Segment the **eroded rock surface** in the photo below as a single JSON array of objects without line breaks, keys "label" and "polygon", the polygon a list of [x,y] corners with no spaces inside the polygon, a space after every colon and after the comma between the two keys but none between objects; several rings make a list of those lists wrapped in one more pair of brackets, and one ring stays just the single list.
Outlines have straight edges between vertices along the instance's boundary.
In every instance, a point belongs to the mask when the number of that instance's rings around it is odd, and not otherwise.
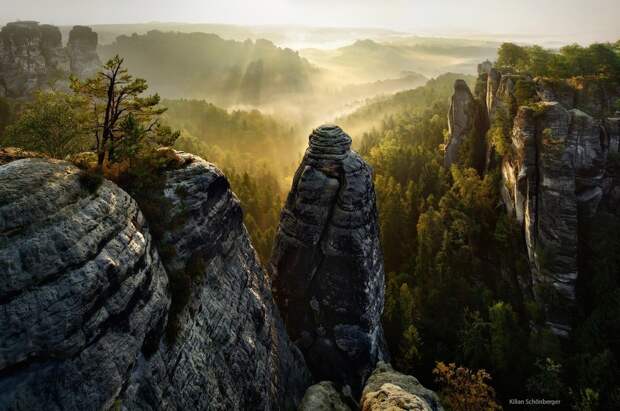
[{"label": "eroded rock surface", "polygon": [[348,385],[358,393],[377,361],[387,357],[381,322],[384,298],[384,274],[382,253],[379,242],[379,230],[371,168],[350,147],[352,139],[338,127],[333,125],[325,125],[314,130],[309,139],[309,147],[296,174],[282,214],[270,266],[276,298],[290,336],[301,349],[316,380],[331,380],[340,385]]},{"label": "eroded rock surface", "polygon": [[41,159],[22,159],[0,166],[0,344],[0,409],[51,409],[58,410],[83,409],[86,404],[93,409],[110,408],[130,377],[144,358],[152,339],[156,337],[165,318],[169,303],[166,274],[153,244],[143,215],[129,195],[110,182],[104,181],[94,194],[85,190],[81,183],[78,169],[68,163]]},{"label": "eroded rock surface", "polygon": [[608,80],[589,77],[579,77],[581,78],[561,79],[536,78],[536,91],[539,98],[543,101],[557,101],[567,109],[577,108],[596,118],[601,119],[614,113],[617,99],[620,95],[620,88]]},{"label": "eroded rock surface", "polygon": [[[487,168],[499,163],[504,181],[500,191],[507,209],[523,227],[531,269],[528,294],[534,294],[546,307],[548,323],[556,334],[565,336],[569,334],[572,311],[576,297],[576,287],[579,274],[579,256],[583,251],[584,245],[580,243],[580,232],[602,207],[614,213],[620,203],[620,189],[610,162],[617,157],[620,134],[619,122],[614,112],[613,104],[620,95],[620,89],[603,80],[591,78],[555,80],[503,73],[495,69],[480,73],[479,85],[482,94],[486,94],[489,124],[510,126],[508,146],[501,157],[490,151],[487,155]],[[559,300],[550,305],[548,300]],[[549,290],[555,297],[549,299]]]}]

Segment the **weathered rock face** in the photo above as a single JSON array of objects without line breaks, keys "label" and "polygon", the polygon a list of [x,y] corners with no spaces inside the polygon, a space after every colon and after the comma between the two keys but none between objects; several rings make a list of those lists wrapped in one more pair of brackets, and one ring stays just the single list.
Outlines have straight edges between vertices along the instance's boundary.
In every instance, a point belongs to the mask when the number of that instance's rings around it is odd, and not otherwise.
[{"label": "weathered rock face", "polygon": [[[555,334],[566,336],[570,330],[570,319],[576,296],[580,248],[579,235],[580,227],[597,214],[602,203],[608,210],[615,210],[620,201],[618,183],[608,172],[608,157],[617,155],[620,131],[616,117],[606,117],[613,113],[613,103],[620,95],[620,91],[601,80],[591,79],[551,80],[518,75],[503,74],[492,68],[486,76],[486,90],[489,121],[512,121],[511,146],[507,155],[500,159],[503,181],[502,196],[509,212],[514,214],[523,227],[531,269],[531,282],[534,294],[546,306],[548,322]],[[554,304],[546,304],[550,290],[556,295]],[[490,153],[487,162],[494,157]],[[518,107],[519,103],[528,104]]]},{"label": "weathered rock face", "polygon": [[428,411],[444,411],[436,394],[432,391],[423,387],[415,377],[399,373],[393,370],[389,364],[380,362],[368,381],[363,391],[361,402],[361,411],[386,411],[405,410]]},{"label": "weathered rock face", "polygon": [[[521,108],[516,118],[513,138],[518,160],[510,166],[514,174],[508,178],[516,183],[514,187],[514,206],[518,221],[524,224],[525,238],[532,270],[532,277],[535,293],[540,285],[552,285],[567,301],[574,301],[577,275],[577,203],[575,185],[575,170],[572,166],[576,141],[569,131],[572,116],[558,103],[546,103],[541,114],[526,107]],[[556,332],[565,332],[561,318],[566,316],[549,312],[547,317]]]},{"label": "weathered rock face", "polygon": [[377,361],[387,357],[381,322],[384,297],[384,274],[374,189],[370,167],[350,148],[351,140],[338,126],[324,125],[313,131],[303,160],[295,175],[292,187],[283,210],[270,265],[276,299],[290,335],[301,349],[316,380],[331,380],[340,385],[348,385],[358,393]]},{"label": "weathered rock face", "polygon": [[[489,116],[490,118],[492,109],[495,105],[495,102],[501,79],[501,74],[497,69],[491,68],[487,74],[486,89],[486,104]],[[484,76],[482,79],[484,83]]]},{"label": "weathered rock face", "polygon": [[110,182],[105,181],[93,195],[82,187],[77,168],[67,163],[40,159],[22,159],[0,166],[0,349],[0,409],[38,409],[44,404],[47,409],[83,409],[86,404],[94,409],[109,409],[139,364],[165,320],[169,302],[166,274],[152,242],[143,215],[129,195]]},{"label": "weathered rock face", "polygon": [[35,90],[47,88],[56,81],[65,81],[70,73],[83,77],[93,74],[100,62],[96,53],[97,35],[88,28],[77,26],[71,32],[68,49],[62,46],[61,32],[58,28],[50,25],[40,25],[36,22],[10,22],[0,30],[0,97],[20,98],[30,96]]},{"label": "weathered rock face", "polygon": [[[487,114],[484,102],[476,100],[465,81],[460,79],[455,81],[453,94],[448,115],[449,139],[447,143],[444,158],[444,166],[448,168],[455,163],[463,163],[481,172],[485,169],[486,153],[486,142],[485,135],[488,128]],[[485,66],[479,69],[484,70]]]},{"label": "weathered rock face", "polygon": [[176,224],[161,239],[160,249],[166,249],[165,265],[169,274],[186,269],[191,263],[200,268],[199,281],[194,283],[189,301],[178,319],[180,326],[175,342],[170,345],[163,343],[151,360],[142,365],[142,373],[131,379],[121,401],[129,409],[161,408],[165,409],[262,410],[293,409],[298,405],[311,379],[300,352],[290,341],[271,295],[269,279],[260,265],[243,223],[239,202],[229,188],[227,179],[217,168],[201,159],[187,154],[179,154],[187,166],[167,172],[164,194],[173,206],[165,217]]},{"label": "weathered rock face", "polygon": [[[166,223],[175,222],[166,232],[158,234],[157,249],[151,237],[149,226],[132,197],[107,180],[92,194],[81,186],[83,179],[77,168],[68,163],[39,159],[22,159],[0,166],[0,323],[0,409],[38,409],[42,403],[51,409],[109,409],[115,407],[128,410],[150,409],[261,410],[295,409],[311,379],[301,354],[288,338],[271,295],[269,279],[260,266],[242,222],[241,208],[220,170],[198,158],[180,153],[179,166],[166,172],[162,193],[172,207],[165,212]],[[176,337],[170,341],[164,334],[179,292],[187,292],[188,300],[175,314],[179,326]],[[184,289],[170,288],[176,275],[191,268],[194,278]]]},{"label": "weathered rock face", "polygon": [[521,107],[515,119],[512,137],[514,157],[504,159],[502,171],[504,182],[504,201],[524,226],[525,237],[532,270],[533,286],[552,286],[563,301],[558,307],[548,307],[548,321],[557,334],[566,335],[570,329],[570,310],[576,298],[576,285],[578,274],[579,238],[579,225],[595,215],[602,200],[610,195],[615,186],[611,177],[606,174],[606,160],[610,150],[606,139],[617,134],[611,127],[608,132],[605,124],[615,124],[613,119],[602,122],[577,109],[567,110],[559,102],[543,103],[536,109]]}]

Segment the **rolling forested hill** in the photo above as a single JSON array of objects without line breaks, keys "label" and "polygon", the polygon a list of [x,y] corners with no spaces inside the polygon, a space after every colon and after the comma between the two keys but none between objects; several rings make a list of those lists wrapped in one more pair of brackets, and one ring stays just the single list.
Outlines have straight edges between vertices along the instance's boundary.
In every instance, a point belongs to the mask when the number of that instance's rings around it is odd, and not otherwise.
[{"label": "rolling forested hill", "polygon": [[242,104],[258,105],[272,99],[288,95],[308,92],[311,88],[311,76],[317,71],[293,50],[278,48],[268,40],[244,41],[225,40],[215,34],[197,33],[179,33],[151,31],[143,35],[119,36],[114,43],[100,48],[103,60],[117,54],[124,57],[127,68],[138,76],[144,77],[149,83],[151,88],[166,97],[207,98],[221,105]]},{"label": "rolling forested hill", "polygon": [[378,41],[369,39],[359,40],[352,44],[336,49],[306,49],[300,50],[300,54],[316,65],[330,69],[336,72],[349,72],[361,81],[378,80],[377,76],[394,77],[407,70],[417,72],[427,76],[435,76],[447,72],[459,72],[474,74],[478,63],[486,59],[494,60],[500,44],[495,42],[471,40],[415,37],[404,37],[387,41]]}]

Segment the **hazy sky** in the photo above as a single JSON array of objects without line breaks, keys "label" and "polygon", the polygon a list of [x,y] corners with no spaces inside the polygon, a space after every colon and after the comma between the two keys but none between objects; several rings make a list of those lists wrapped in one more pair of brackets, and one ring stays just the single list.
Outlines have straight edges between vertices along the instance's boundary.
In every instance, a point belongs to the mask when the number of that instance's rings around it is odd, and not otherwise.
[{"label": "hazy sky", "polygon": [[262,0],[246,1],[236,0],[36,0],[0,0],[0,20],[6,21],[31,19],[56,24],[68,24],[127,23],[157,21],[248,24],[256,25],[271,24],[289,24],[314,26],[380,27],[413,32],[442,34],[457,33],[485,34],[496,33],[541,36],[559,36],[579,39],[614,40],[620,38],[620,0]]}]

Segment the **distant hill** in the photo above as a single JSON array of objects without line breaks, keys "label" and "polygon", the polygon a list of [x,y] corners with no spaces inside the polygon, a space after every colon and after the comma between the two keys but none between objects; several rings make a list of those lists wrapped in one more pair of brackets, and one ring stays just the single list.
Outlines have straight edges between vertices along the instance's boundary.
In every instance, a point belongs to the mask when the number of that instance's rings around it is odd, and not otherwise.
[{"label": "distant hill", "polygon": [[[314,27],[291,25],[245,25],[196,23],[160,22],[150,23],[122,24],[100,24],[91,26],[99,35],[99,43],[105,45],[113,43],[119,35],[145,34],[150,31],[155,30],[167,32],[171,31],[185,33],[214,33],[226,39],[242,41],[249,39],[253,40],[266,39],[281,47],[287,47],[295,49],[313,47],[324,47],[333,48],[343,46],[361,38],[371,38],[382,41],[406,35],[405,33],[385,29],[371,28]],[[62,32],[66,35],[72,27],[69,26],[60,26]]]},{"label": "distant hill", "polygon": [[100,56],[105,59],[117,54],[125,57],[126,65],[130,72],[147,80],[151,88],[166,97],[207,98],[221,105],[243,104],[258,105],[265,101],[291,94],[310,91],[312,73],[317,71],[308,61],[302,58],[293,50],[276,47],[272,42],[266,40],[244,41],[225,40],[215,34],[199,33],[180,33],[151,31],[143,35],[119,36],[114,43],[100,47]]},{"label": "distant hill", "polygon": [[413,72],[403,72],[402,77],[382,80],[378,80],[373,82],[356,84],[349,84],[342,87],[339,91],[341,94],[351,98],[362,98],[371,97],[379,95],[392,94],[404,90],[415,88],[425,84],[428,80],[428,78],[420,74]]},{"label": "distant hill", "polygon": [[317,65],[338,72],[346,72],[351,73],[360,81],[370,81],[397,76],[404,71],[413,71],[428,76],[434,76],[447,72],[462,72],[468,74],[475,74],[477,63],[486,59],[495,60],[500,43],[474,40],[414,37],[402,37],[383,42],[367,39],[357,41],[350,45],[333,50],[317,49],[306,49],[300,50],[300,55]]},{"label": "distant hill", "polygon": [[348,115],[337,118],[335,122],[352,135],[359,136],[372,128],[380,125],[383,120],[390,116],[406,112],[410,114],[419,114],[429,109],[438,102],[448,103],[449,99],[453,92],[455,79],[464,79],[472,88],[475,83],[476,78],[470,75],[447,73],[430,80],[424,85],[411,90],[403,91],[390,96],[383,96],[368,100],[366,103]]}]

